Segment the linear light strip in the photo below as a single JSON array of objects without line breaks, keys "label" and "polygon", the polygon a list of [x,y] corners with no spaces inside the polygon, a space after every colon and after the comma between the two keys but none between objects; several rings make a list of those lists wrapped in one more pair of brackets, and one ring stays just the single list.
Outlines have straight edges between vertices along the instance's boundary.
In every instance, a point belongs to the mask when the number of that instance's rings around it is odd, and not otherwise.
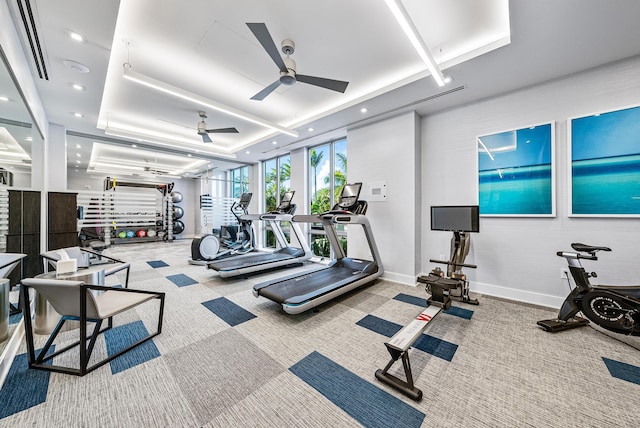
[{"label": "linear light strip", "polygon": [[401,0],[385,0],[387,5],[423,61],[426,65],[437,84],[441,87],[445,85],[444,77],[440,69],[427,46],[403,5]]},{"label": "linear light strip", "polygon": [[123,78],[139,84],[193,103],[224,113],[258,125],[273,129],[294,137],[298,137],[298,132],[267,121],[228,106],[208,100],[202,97],[184,90],[133,71],[129,69],[125,66],[123,70]]},{"label": "linear light strip", "polygon": [[[176,147],[175,142],[169,143],[162,142],[155,138],[150,138],[143,134],[131,131],[110,127],[105,128],[105,134],[116,137],[143,141],[157,145],[167,147],[174,148]],[[189,148],[182,146],[183,149],[188,149],[196,153],[202,153],[214,156],[236,159],[236,155],[210,151],[203,148],[198,149],[194,148]]]}]

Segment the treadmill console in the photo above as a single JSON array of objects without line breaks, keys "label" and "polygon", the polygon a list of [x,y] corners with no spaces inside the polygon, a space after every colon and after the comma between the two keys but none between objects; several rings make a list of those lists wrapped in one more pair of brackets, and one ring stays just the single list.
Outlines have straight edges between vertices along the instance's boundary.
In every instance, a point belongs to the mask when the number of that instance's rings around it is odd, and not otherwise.
[{"label": "treadmill console", "polygon": [[289,214],[293,207],[294,211],[295,210],[294,206],[291,202],[295,193],[295,191],[284,192],[279,205],[275,211],[270,212],[270,214]]},{"label": "treadmill console", "polygon": [[343,188],[338,202],[337,207],[333,208],[341,209],[349,211],[349,209],[357,203],[360,192],[361,191],[362,183],[354,183],[352,184],[345,184]]},{"label": "treadmill console", "polygon": [[359,204],[359,196],[362,185],[359,181],[358,183],[349,184],[345,184],[342,190],[338,203],[329,211],[323,214],[343,214],[347,212],[355,213],[355,211]]},{"label": "treadmill console", "polygon": [[238,202],[238,206],[244,210],[247,210],[252,198],[252,193],[243,193],[240,198]]}]

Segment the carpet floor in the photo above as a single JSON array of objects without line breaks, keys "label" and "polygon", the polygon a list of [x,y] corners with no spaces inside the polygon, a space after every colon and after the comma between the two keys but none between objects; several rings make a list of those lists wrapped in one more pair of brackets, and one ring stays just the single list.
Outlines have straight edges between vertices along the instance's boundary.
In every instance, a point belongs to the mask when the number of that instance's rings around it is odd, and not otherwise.
[{"label": "carpet floor", "polygon": [[[180,240],[169,243],[128,244],[109,247],[106,254],[131,262],[129,287],[166,292],[163,332],[159,336],[82,378],[28,369],[23,345],[0,392],[0,426],[23,427],[358,427],[576,427],[637,426],[640,422],[640,357],[640,342],[586,327],[556,334],[546,333],[536,326],[536,321],[554,317],[556,311],[479,295],[479,307],[454,302],[454,308],[438,316],[409,352],[415,385],[425,396],[418,403],[377,381],[373,374],[390,360],[384,343],[422,311],[427,296],[423,288],[379,280],[305,313],[288,316],[277,303],[251,295],[254,284],[314,267],[310,265],[232,279],[220,278],[215,271],[189,264],[190,241]],[[97,340],[93,358],[103,358],[153,329],[158,305],[150,302],[114,318],[115,328]],[[55,364],[77,365],[77,353],[71,352],[55,358]],[[78,330],[67,329],[55,343],[59,347],[74,340]],[[124,281],[123,274],[107,278],[110,286]],[[402,365],[398,361],[389,372],[403,377]],[[44,345],[47,336],[37,335],[36,347]]]}]

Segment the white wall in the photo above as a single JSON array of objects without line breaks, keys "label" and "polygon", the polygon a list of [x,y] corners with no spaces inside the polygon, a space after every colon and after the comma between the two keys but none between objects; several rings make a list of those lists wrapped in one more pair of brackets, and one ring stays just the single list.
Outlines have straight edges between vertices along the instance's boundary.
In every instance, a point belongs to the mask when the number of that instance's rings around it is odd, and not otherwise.
[{"label": "white wall", "polygon": [[[464,269],[471,280],[471,289],[489,294],[549,306],[559,306],[568,292],[567,282],[560,279],[560,268],[567,265],[555,255],[556,251],[569,249],[572,242],[610,246],[614,253],[603,254],[600,261],[585,267],[599,272],[599,283],[638,283],[638,274],[633,264],[640,235],[640,219],[588,218],[568,218],[567,131],[567,118],[640,104],[640,56],[554,81],[423,118],[422,122],[423,216],[427,225],[430,205],[473,204],[478,203],[476,136],[552,121],[556,122],[556,218],[481,218],[481,233],[472,235],[472,247],[467,262],[477,264],[477,269]],[[421,235],[424,258],[421,272],[428,272],[433,266],[426,260],[448,254],[450,234],[443,232],[432,232],[425,227]]]},{"label": "white wall", "polygon": [[[385,270],[385,278],[408,284],[415,284],[415,278],[419,271],[421,252],[419,241],[421,223],[419,214],[421,177],[419,132],[420,122],[416,114],[411,112],[373,124],[350,130],[347,132],[348,182],[363,182],[363,191],[360,198],[369,201],[369,208],[367,213]],[[386,182],[386,201],[372,201],[366,194],[371,182]],[[368,247],[363,241],[355,245],[349,228],[349,257],[368,257],[368,251],[359,249]]]}]

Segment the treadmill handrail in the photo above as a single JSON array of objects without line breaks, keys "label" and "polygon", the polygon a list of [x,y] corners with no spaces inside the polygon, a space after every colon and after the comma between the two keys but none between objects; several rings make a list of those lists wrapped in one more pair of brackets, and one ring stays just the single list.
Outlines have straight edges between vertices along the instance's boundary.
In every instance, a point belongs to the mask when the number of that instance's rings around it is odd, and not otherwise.
[{"label": "treadmill handrail", "polygon": [[260,220],[261,214],[245,214],[240,216],[240,219],[244,221],[253,221]]},{"label": "treadmill handrail", "polygon": [[293,217],[291,214],[270,213],[266,213],[259,216],[259,220],[264,221],[285,221],[289,222],[292,221]]},{"label": "treadmill handrail", "polygon": [[308,215],[302,214],[299,215],[297,215],[293,216],[292,220],[295,222],[306,223],[318,223],[322,221],[321,215],[313,214]]}]

